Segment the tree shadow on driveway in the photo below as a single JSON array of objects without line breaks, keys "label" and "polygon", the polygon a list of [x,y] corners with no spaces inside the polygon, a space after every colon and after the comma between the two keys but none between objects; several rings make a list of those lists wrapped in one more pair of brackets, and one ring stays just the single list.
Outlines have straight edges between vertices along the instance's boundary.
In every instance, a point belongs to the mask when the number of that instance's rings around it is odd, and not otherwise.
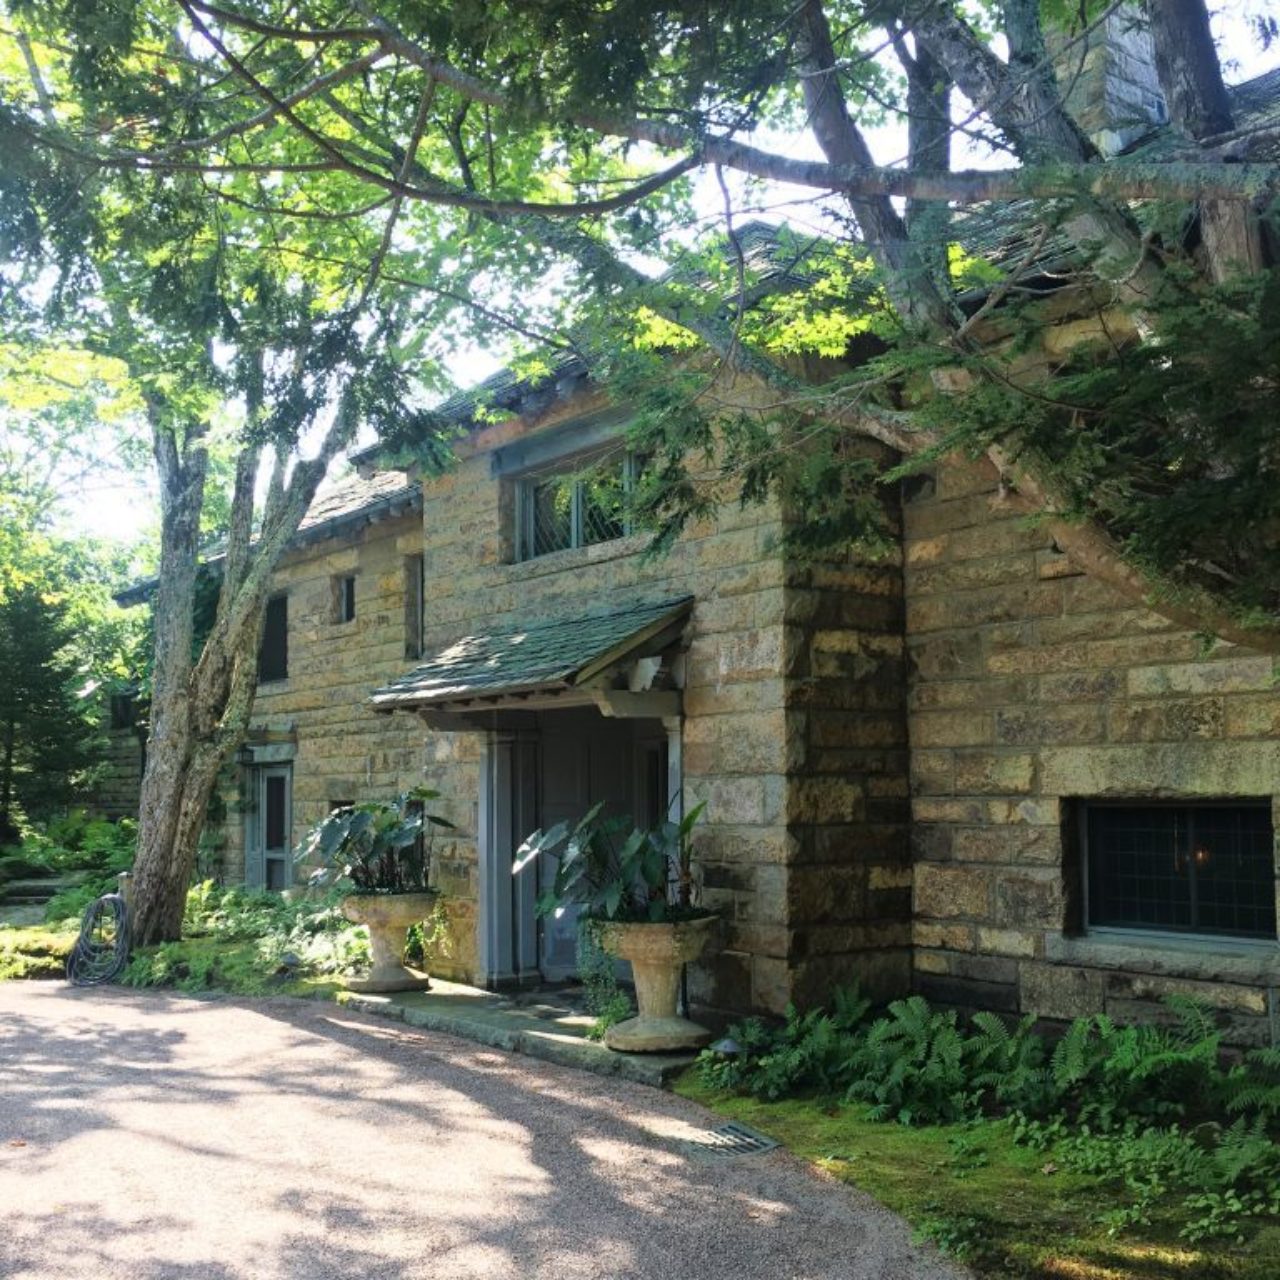
[{"label": "tree shadow on driveway", "polygon": [[[0,1079],[0,1136],[15,1126],[31,1134],[27,1148],[0,1151],[0,1183],[18,1173],[12,1196],[5,1185],[7,1243],[0,1241],[0,1273],[43,1279],[71,1274],[190,1277],[449,1277],[631,1278],[893,1280],[962,1274],[909,1242],[906,1226],[883,1209],[812,1173],[783,1153],[717,1162],[694,1159],[679,1143],[715,1120],[683,1099],[316,1003],[284,999],[211,1001],[115,991],[12,999],[0,988],[0,1011],[14,1006],[0,1050],[19,1070]],[[74,1210],[55,1231],[57,1202]]]}]

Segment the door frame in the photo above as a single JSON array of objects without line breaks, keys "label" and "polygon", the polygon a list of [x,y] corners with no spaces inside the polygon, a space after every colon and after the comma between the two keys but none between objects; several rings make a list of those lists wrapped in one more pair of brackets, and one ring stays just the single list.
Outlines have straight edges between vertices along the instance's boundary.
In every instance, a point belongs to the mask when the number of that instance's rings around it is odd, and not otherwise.
[{"label": "door frame", "polygon": [[244,881],[246,887],[261,889],[267,888],[266,862],[267,856],[265,837],[267,780],[273,777],[284,778],[285,839],[283,864],[284,870],[282,889],[292,886],[292,821],[293,815],[292,792],[293,768],[291,763],[262,763],[248,766],[248,789],[250,805],[246,815],[245,834]]},{"label": "door frame", "polygon": [[[540,928],[533,914],[538,893],[534,875],[514,876],[511,869],[515,848],[522,835],[540,826],[539,803],[542,740],[537,728],[530,727],[487,729],[482,740],[478,816],[478,888],[477,937],[481,982],[491,988],[514,985],[533,985],[543,980],[540,964]],[[678,822],[683,814],[682,715],[661,718],[667,741],[666,797],[668,815]]]}]

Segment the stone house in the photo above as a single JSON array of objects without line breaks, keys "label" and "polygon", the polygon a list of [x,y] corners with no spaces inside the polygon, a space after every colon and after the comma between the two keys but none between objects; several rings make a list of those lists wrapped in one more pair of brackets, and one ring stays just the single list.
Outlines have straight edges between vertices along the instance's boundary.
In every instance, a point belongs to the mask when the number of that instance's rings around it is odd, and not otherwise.
[{"label": "stone house", "polygon": [[[691,973],[691,998],[718,1009],[780,1011],[789,1000],[812,1005],[853,980],[878,998],[916,990],[941,1001],[1064,1018],[1095,1011],[1136,1017],[1172,990],[1195,994],[1221,1010],[1240,1044],[1280,1037],[1277,828],[1280,824],[1280,687],[1272,658],[1193,636],[1076,571],[1046,533],[1009,510],[986,464],[950,464],[900,490],[901,556],[883,562],[800,563],[785,551],[780,510],[731,506],[685,532],[667,556],[652,559],[618,503],[635,473],[623,439],[627,418],[570,362],[537,386],[503,375],[487,383],[484,415],[470,395],[442,407],[462,429],[457,465],[435,478],[366,470],[313,513],[278,573],[265,649],[286,641],[286,669],[274,680],[267,651],[250,742],[240,754],[219,858],[225,875],[271,886],[288,884],[287,848],[335,803],[390,794],[424,780],[441,792],[457,833],[437,846],[433,872],[451,917],[453,946],[436,970],[485,985],[561,979],[574,971],[574,919],[534,920],[535,879],[510,873],[521,836],[602,801],[642,822],[705,801],[696,847],[703,902],[722,913],[721,948]],[[1105,83],[1129,56],[1089,69]]]}]

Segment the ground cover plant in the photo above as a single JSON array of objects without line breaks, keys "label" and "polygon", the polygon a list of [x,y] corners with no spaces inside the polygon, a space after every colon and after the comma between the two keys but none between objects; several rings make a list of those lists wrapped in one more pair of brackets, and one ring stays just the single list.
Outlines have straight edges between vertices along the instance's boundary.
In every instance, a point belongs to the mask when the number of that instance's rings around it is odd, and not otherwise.
[{"label": "ground cover plant", "polygon": [[738,1053],[706,1051],[679,1091],[770,1133],[843,1180],[864,1189],[907,1216],[919,1232],[987,1277],[1216,1277],[1255,1280],[1273,1276],[1280,1235],[1280,1050],[1255,1050],[1233,1064],[1223,1061],[1219,1034],[1208,1014],[1189,1000],[1169,999],[1167,1025],[1118,1026],[1103,1014],[1076,1020],[1055,1043],[1037,1032],[1031,1017],[1013,1023],[987,1012],[965,1020],[952,1010],[934,1010],[920,996],[895,1002],[872,1021],[865,1002],[845,994],[831,1011],[790,1011],[781,1026],[752,1019],[729,1029]]},{"label": "ground cover plant", "polygon": [[307,995],[336,991],[341,976],[368,963],[368,944],[365,932],[345,919],[338,908],[341,892],[290,901],[278,894],[235,887],[225,889],[210,880],[194,886],[188,893],[181,940],[137,949],[121,981],[137,987],[173,987],[186,992],[216,990],[245,995],[276,993]]},{"label": "ground cover plant", "polygon": [[20,979],[44,979],[59,978],[65,975],[67,958],[78,935],[74,922],[68,921],[54,926],[19,927],[0,925],[0,981]]}]

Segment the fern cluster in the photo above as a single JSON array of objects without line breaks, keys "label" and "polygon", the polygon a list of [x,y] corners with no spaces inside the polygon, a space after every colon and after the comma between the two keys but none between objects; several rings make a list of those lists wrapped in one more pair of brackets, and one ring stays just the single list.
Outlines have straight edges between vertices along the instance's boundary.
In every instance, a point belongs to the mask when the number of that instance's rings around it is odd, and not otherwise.
[{"label": "fern cluster", "polygon": [[1167,1024],[1118,1025],[1104,1014],[1076,1019],[1054,1045],[1036,1031],[1032,1014],[1012,1023],[993,1012],[979,1012],[965,1022],[952,1010],[935,1010],[919,995],[891,1003],[880,1018],[868,1022],[869,1003],[854,992],[838,992],[832,1009],[802,1012],[791,1006],[781,1027],[753,1017],[729,1030],[739,1049],[731,1057],[709,1049],[698,1060],[702,1080],[710,1086],[773,1100],[802,1092],[835,1094],[870,1104],[872,1118],[922,1124],[1015,1114],[1032,1129],[1056,1115],[1096,1131],[1114,1131],[1130,1121],[1149,1124],[1232,1116],[1273,1128],[1280,1117],[1280,1049],[1255,1050],[1229,1070],[1222,1065],[1220,1034],[1207,1010],[1183,996],[1166,998]]},{"label": "fern cluster", "polygon": [[1116,1188],[1116,1206],[1106,1221],[1113,1234],[1151,1221],[1155,1209],[1177,1208],[1185,1240],[1239,1237],[1250,1219],[1280,1214],[1280,1048],[1254,1050],[1232,1067],[1223,1066],[1219,1033],[1210,1014],[1186,997],[1168,997],[1165,1025],[1121,1026],[1104,1015],[1078,1018],[1053,1045],[1036,1031],[1032,1014],[1014,1022],[987,1011],[964,1020],[953,1010],[935,1010],[919,995],[893,1002],[876,1020],[868,1020],[869,1003],[854,992],[840,992],[831,1011],[789,1009],[781,1027],[755,1017],[729,1029],[737,1052],[704,1051],[698,1063],[703,1084],[771,1100],[802,1093],[835,1096],[866,1105],[868,1118],[905,1124],[973,1123],[1000,1117],[1018,1142],[1051,1153],[1055,1164]]}]

